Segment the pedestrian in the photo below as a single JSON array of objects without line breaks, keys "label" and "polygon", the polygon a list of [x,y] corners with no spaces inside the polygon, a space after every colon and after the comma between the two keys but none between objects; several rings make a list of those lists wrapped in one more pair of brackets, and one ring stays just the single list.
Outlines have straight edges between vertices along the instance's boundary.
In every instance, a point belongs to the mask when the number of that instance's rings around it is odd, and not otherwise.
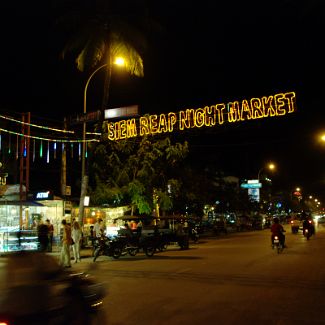
[{"label": "pedestrian", "polygon": [[74,241],[73,248],[74,259],[75,263],[80,262],[80,251],[82,236],[82,232],[78,221],[75,221],[73,224],[71,233],[73,241]]},{"label": "pedestrian", "polygon": [[137,234],[140,238],[142,232],[143,226],[142,222],[140,219],[139,222],[138,221],[136,228]]},{"label": "pedestrian", "polygon": [[100,238],[102,236],[103,232],[102,221],[104,221],[100,218],[98,218],[95,224],[94,229],[94,234],[96,238]]},{"label": "pedestrian", "polygon": [[45,225],[41,219],[40,222],[37,229],[38,229],[38,235],[39,247],[40,251],[44,252],[47,250],[48,244],[48,228],[46,224]]},{"label": "pedestrian", "polygon": [[71,267],[70,247],[72,243],[71,231],[71,227],[67,224],[66,220],[62,220],[63,232],[62,241],[62,245],[60,258],[60,262],[63,267]]},{"label": "pedestrian", "polygon": [[54,227],[51,223],[49,219],[46,220],[46,221],[48,228],[48,252],[52,252],[53,238],[54,231]]}]

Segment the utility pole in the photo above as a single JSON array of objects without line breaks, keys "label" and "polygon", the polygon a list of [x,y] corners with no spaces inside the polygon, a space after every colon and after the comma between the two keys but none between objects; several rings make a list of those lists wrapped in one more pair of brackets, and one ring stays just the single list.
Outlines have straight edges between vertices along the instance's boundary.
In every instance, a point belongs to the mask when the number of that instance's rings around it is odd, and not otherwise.
[{"label": "utility pole", "polygon": [[[20,140],[20,166],[19,171],[20,169],[20,202],[19,223],[19,227],[21,231],[23,227],[23,201],[27,199],[29,188],[29,173],[30,165],[29,167],[30,151],[29,149],[30,145],[30,112],[26,113],[22,113],[22,124],[21,131],[22,135]],[[25,192],[23,187],[25,184]]]}]

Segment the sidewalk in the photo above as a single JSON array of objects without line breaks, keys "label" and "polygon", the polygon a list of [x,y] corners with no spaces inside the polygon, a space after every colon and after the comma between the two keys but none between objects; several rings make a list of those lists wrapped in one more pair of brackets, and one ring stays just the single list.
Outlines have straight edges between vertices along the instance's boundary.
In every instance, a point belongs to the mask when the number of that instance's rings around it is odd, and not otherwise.
[{"label": "sidewalk", "polygon": [[[83,259],[92,257],[92,248],[90,247],[84,247],[86,248],[82,248],[80,252],[80,258]],[[60,246],[53,246],[53,248],[52,252],[48,252],[48,254],[52,256],[57,256],[55,257],[60,258],[61,248]],[[71,251],[70,255],[73,262],[73,252],[71,247]]]}]

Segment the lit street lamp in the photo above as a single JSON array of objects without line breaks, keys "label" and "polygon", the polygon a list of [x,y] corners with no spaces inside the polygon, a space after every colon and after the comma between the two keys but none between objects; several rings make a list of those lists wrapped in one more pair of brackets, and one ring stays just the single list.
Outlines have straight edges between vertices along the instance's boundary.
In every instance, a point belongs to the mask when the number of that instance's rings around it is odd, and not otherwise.
[{"label": "lit street lamp", "polygon": [[[83,224],[84,210],[85,202],[84,202],[87,190],[88,182],[88,177],[86,174],[86,147],[87,143],[86,142],[86,124],[87,102],[87,94],[88,86],[94,75],[100,70],[105,67],[109,67],[111,63],[105,63],[96,69],[89,77],[86,83],[84,90],[83,112],[84,116],[83,122],[83,126],[82,149],[82,157],[81,180],[81,192],[79,206],[79,217],[78,219],[81,224]],[[124,58],[117,57],[113,63],[121,66],[125,64]]]},{"label": "lit street lamp", "polygon": [[260,176],[262,171],[266,169],[266,168],[270,170],[274,170],[275,168],[275,164],[271,163],[267,164],[269,165],[263,167],[259,170],[257,178],[258,178],[258,181],[260,181]]}]

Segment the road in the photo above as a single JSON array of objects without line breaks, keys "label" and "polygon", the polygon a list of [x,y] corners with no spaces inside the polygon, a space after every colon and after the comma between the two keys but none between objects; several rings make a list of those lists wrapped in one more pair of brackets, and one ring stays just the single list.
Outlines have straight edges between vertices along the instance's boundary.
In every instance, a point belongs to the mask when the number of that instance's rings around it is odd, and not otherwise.
[{"label": "road", "polygon": [[197,244],[191,245],[189,250],[182,251],[175,247],[170,246],[168,250],[149,258],[142,254],[132,257],[122,257],[117,260],[102,256],[94,264],[91,258],[84,258],[81,263],[73,264],[72,270],[81,271],[86,269],[103,282],[108,291],[104,304],[106,316],[106,324],[120,325],[201,324],[325,324],[325,302],[324,298],[325,282],[325,228],[318,226],[316,236],[307,241],[301,234],[293,235],[287,225],[287,247],[281,255],[271,249],[269,230],[237,233],[202,240]]},{"label": "road", "polygon": [[95,264],[88,258],[75,268],[83,269],[83,263],[94,268],[91,272],[107,285],[108,295],[105,301],[107,324],[121,325],[132,324],[150,325],[161,324],[299,324],[325,324],[325,302],[324,298],[325,282],[325,228],[319,227],[316,236],[307,241],[301,234],[293,235],[287,227],[287,249],[280,255],[271,249],[269,230],[230,234],[226,236],[201,240],[198,244],[192,244],[189,250],[184,251],[171,247],[165,252],[157,254],[151,259],[141,255],[134,257],[123,257],[117,260],[101,256]]}]

